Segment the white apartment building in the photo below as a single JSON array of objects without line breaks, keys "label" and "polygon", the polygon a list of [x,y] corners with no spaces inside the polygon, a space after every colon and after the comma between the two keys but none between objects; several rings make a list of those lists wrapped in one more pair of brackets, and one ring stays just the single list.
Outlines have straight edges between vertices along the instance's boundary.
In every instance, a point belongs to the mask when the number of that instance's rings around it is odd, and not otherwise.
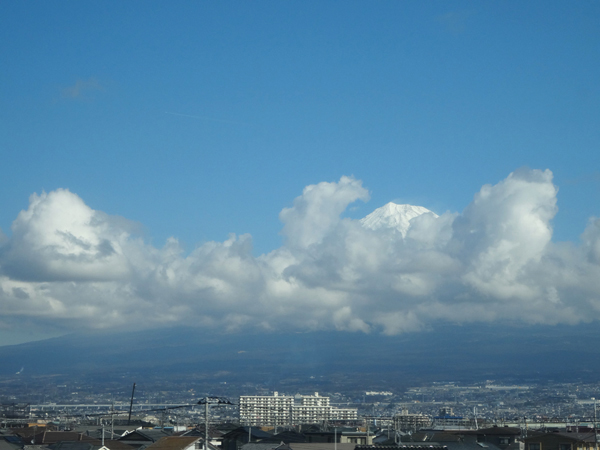
[{"label": "white apartment building", "polygon": [[242,424],[249,426],[259,426],[263,425],[280,426],[291,425],[292,410],[294,403],[294,396],[280,396],[276,390],[272,396],[241,396],[239,404],[240,420]]},{"label": "white apartment building", "polygon": [[336,408],[332,407],[331,413],[330,420],[337,421],[337,420],[344,421],[357,420],[357,409],[345,408]]},{"label": "white apartment building", "polygon": [[320,396],[317,392],[313,395],[282,396],[276,392],[271,396],[240,396],[240,421],[246,426],[283,426],[299,424],[320,422],[326,420],[357,420],[357,409],[337,408],[331,406],[329,397]]}]

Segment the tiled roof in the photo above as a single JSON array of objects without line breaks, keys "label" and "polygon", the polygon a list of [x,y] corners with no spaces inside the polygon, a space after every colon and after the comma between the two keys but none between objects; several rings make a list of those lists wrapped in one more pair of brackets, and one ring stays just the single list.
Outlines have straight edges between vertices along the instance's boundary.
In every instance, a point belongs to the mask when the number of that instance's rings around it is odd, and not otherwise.
[{"label": "tiled roof", "polygon": [[591,442],[595,442],[594,433],[590,432],[579,433],[575,432],[560,431],[558,432],[553,432],[536,434],[523,439],[528,442],[537,440],[550,436],[560,436],[560,437],[575,441]]},{"label": "tiled roof", "polygon": [[[65,431],[43,431],[35,435],[35,438],[31,437],[32,441],[34,439],[35,444],[46,444],[44,445],[52,444],[64,441],[74,442],[79,441],[94,441],[95,439],[80,433]],[[25,440],[29,440],[27,437]]]},{"label": "tiled roof", "polygon": [[257,443],[248,443],[244,444],[241,448],[241,450],[272,450],[279,446],[278,445],[277,443],[264,443],[261,442]]},{"label": "tiled roof", "polygon": [[[89,439],[91,440],[79,441],[61,441],[50,445],[49,447],[53,450],[85,450],[88,448],[91,450],[99,450],[102,446],[102,441],[97,439]],[[104,446],[110,450],[134,450],[134,447],[117,440],[104,439]]]},{"label": "tiled roof", "polygon": [[137,430],[133,432],[128,434],[119,440],[127,442],[130,441],[144,441],[155,442],[164,437],[169,436],[169,434],[159,429],[158,430],[152,429],[146,429],[142,430]]},{"label": "tiled roof", "polygon": [[200,438],[196,436],[169,436],[167,437],[163,437],[151,445],[145,448],[152,450],[183,450],[197,442]]},{"label": "tiled roof", "polygon": [[267,438],[273,435],[260,429],[256,427],[249,427],[245,426],[243,427],[239,427],[223,435],[224,439],[236,438],[238,435],[242,435],[246,436],[250,433],[253,438],[258,439],[262,439]]},{"label": "tiled roof", "polygon": [[356,445],[355,450],[421,450],[425,449],[434,450],[447,450],[447,446],[425,442],[421,443],[416,442],[412,443],[403,444],[395,445]]},{"label": "tiled roof", "polygon": [[83,441],[62,441],[57,443],[56,443],[51,446],[52,450],[94,450],[94,444],[89,442]]},{"label": "tiled roof", "polygon": [[[521,435],[521,428],[512,427],[496,426],[497,427],[484,428],[477,430],[473,430],[457,431],[456,434],[472,434],[495,435]],[[453,434],[456,432],[452,432]]]},{"label": "tiled roof", "polygon": [[306,437],[302,434],[295,431],[284,431],[279,434],[260,440],[261,443],[275,443],[277,444],[283,442],[287,444],[294,443],[301,443],[307,441]]},{"label": "tiled roof", "polygon": [[354,450],[357,444],[353,443],[295,443],[291,443],[290,446],[293,450]]},{"label": "tiled roof", "polygon": [[[112,440],[104,439],[104,444],[108,449],[113,450],[132,450],[135,448],[119,440]],[[100,443],[101,445],[101,440]]]}]

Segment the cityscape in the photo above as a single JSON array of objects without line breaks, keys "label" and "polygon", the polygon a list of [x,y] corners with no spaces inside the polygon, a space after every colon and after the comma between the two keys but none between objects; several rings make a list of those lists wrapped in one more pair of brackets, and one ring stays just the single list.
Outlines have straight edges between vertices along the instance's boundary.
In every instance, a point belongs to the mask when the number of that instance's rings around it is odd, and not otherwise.
[{"label": "cityscape", "polygon": [[596,398],[600,398],[600,384],[568,383],[546,383],[542,385],[513,385],[499,384],[491,380],[469,385],[452,382],[437,382],[427,385],[410,387],[401,392],[387,391],[314,392],[308,393],[293,391],[285,393],[270,390],[260,385],[231,386],[217,385],[209,392],[201,392],[182,382],[165,382],[136,386],[131,398],[131,386],[121,386],[120,390],[112,391],[114,383],[104,386],[97,382],[91,384],[47,378],[23,383],[5,379],[1,380],[0,395],[4,425],[10,424],[12,414],[17,423],[28,421],[55,422],[84,421],[93,416],[118,412],[120,418],[131,409],[136,418],[155,424],[176,422],[187,427],[196,425],[204,420],[204,407],[197,403],[206,398],[226,399],[228,403],[221,405],[211,413],[211,420],[239,423],[243,425],[267,427],[329,422],[375,422],[392,418],[399,415],[419,415],[429,418],[428,426],[433,424],[441,409],[452,409],[452,416],[463,418],[462,426],[468,428],[477,423],[489,425],[532,427],[581,425],[592,426],[594,419]]},{"label": "cityscape", "polygon": [[270,390],[261,385],[215,386],[212,392],[200,392],[190,386],[163,380],[162,386],[131,386],[131,393],[124,387],[111,393],[112,386],[54,379],[36,380],[43,385],[43,402],[39,402],[40,386],[4,378],[0,386],[0,448],[5,449],[157,450],[166,448],[219,450],[288,448],[306,450],[409,448],[469,449],[474,445],[491,449],[539,450],[551,448],[592,449],[597,446],[597,400],[600,384],[548,383],[541,385],[510,385],[497,383],[492,380],[468,385],[449,381],[411,387],[401,392],[366,390],[347,392],[284,393]]}]

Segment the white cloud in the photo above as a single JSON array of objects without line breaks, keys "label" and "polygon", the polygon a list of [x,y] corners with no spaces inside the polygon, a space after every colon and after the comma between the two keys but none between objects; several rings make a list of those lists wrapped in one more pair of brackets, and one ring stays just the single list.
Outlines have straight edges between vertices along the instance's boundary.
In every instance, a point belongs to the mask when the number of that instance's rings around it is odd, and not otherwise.
[{"label": "white cloud", "polygon": [[359,199],[365,201],[369,199],[368,191],[362,187],[361,181],[343,176],[338,183],[331,183],[323,182],[316,185],[307,186],[304,190],[302,196],[295,198],[293,207],[283,209],[280,215],[280,220],[284,223],[283,234],[287,237],[289,246],[305,248],[311,245],[320,243],[337,225],[340,221],[340,214],[352,203]]},{"label": "white cloud", "polygon": [[31,195],[29,209],[20,212],[12,227],[13,237],[2,247],[1,256],[4,273],[17,279],[54,281],[58,280],[73,281],[126,279],[129,275],[127,256],[124,252],[123,246],[131,245],[129,230],[116,220],[90,208],[76,195],[66,190],[58,190],[47,194]]},{"label": "white cloud", "polygon": [[136,235],[133,223],[91,209],[76,195],[65,189],[31,196],[28,209],[20,213],[12,225],[12,237],[0,240],[0,317],[22,318],[65,328],[150,327],[183,324],[228,329],[331,329],[392,334],[422,330],[440,321],[456,322],[501,321],[533,323],[575,323],[600,318],[600,219],[590,219],[580,245],[552,242],[552,219],[557,212],[555,188],[550,171],[520,170],[495,185],[485,185],[462,213],[423,214],[412,219],[405,237],[391,229],[367,229],[357,220],[339,218],[349,205],[358,200],[368,201],[369,195],[359,180],[343,176],[339,182],[310,185],[280,216],[286,241],[284,246],[258,258],[253,256],[250,235],[231,236],[224,242],[207,242],[186,256],[173,237],[161,248],[152,247]]},{"label": "white cloud", "polygon": [[590,262],[600,264],[600,219],[592,218],[589,223],[584,232],[582,237],[585,251]]},{"label": "white cloud", "polygon": [[73,99],[86,99],[90,98],[91,93],[98,91],[102,91],[104,88],[99,82],[96,78],[92,77],[87,80],[78,79],[73,85],[66,87],[62,89],[62,96],[66,98]]},{"label": "white cloud", "polygon": [[551,239],[552,231],[550,222],[556,213],[556,196],[557,190],[552,183],[552,172],[544,171],[521,171],[510,174],[508,178],[494,186],[488,185],[484,186],[464,212],[454,223],[454,242],[460,250],[462,258],[468,265],[463,276],[465,282],[472,285],[483,294],[504,298],[516,297],[525,298],[537,295],[534,287],[527,278],[527,265],[539,263]]}]

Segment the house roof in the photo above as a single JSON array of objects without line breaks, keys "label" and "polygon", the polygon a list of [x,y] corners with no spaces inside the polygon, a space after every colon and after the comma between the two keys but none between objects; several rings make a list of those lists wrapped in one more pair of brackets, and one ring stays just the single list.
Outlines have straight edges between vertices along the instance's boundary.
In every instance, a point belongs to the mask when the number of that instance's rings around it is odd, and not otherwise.
[{"label": "house roof", "polygon": [[291,447],[283,442],[281,442],[278,446],[273,449],[274,450],[292,450]]},{"label": "house roof", "polygon": [[272,436],[261,440],[260,443],[282,443],[282,442],[287,444],[292,443],[302,443],[307,441],[304,435],[295,431],[287,431],[287,430]]},{"label": "house roof", "polygon": [[[102,441],[97,439],[88,439],[90,440],[78,441],[60,441],[50,445],[49,448],[53,450],[98,450],[102,448]],[[110,450],[133,450],[133,447],[117,440],[104,439],[104,446]]]},{"label": "house roof", "polygon": [[7,436],[2,436],[2,440],[20,446],[24,445],[23,444],[21,437],[13,435],[5,435]]},{"label": "house roof", "polygon": [[215,427],[224,433],[237,429],[240,425],[238,423],[226,422],[225,423],[215,424]]},{"label": "house roof", "polygon": [[534,442],[544,438],[560,437],[562,440],[566,439],[574,441],[591,442],[595,442],[594,433],[590,432],[579,433],[575,432],[560,431],[558,432],[552,432],[536,434],[523,439],[527,442]]},{"label": "house roof", "polygon": [[250,434],[253,438],[258,439],[264,439],[272,436],[273,435],[260,429],[256,427],[252,427],[242,426],[244,427],[239,427],[223,435],[223,439],[234,439],[240,436],[247,436]]},{"label": "house roof", "polygon": [[153,450],[184,450],[196,442],[200,440],[200,438],[196,436],[166,436],[145,448]]},{"label": "house roof", "polygon": [[500,448],[488,442],[482,443],[477,442],[475,439],[468,439],[455,442],[443,442],[443,445],[447,447],[448,450],[500,450]]},{"label": "house roof", "polygon": [[293,443],[289,446],[294,450],[353,450],[358,446],[354,443]]},{"label": "house roof", "polygon": [[6,435],[8,436],[0,436],[0,450],[14,450],[19,449],[23,447],[23,443],[18,436]]},{"label": "house roof", "polygon": [[93,442],[85,441],[62,441],[49,446],[53,450],[94,450],[94,448],[98,448],[101,446],[95,446]]},{"label": "house roof", "polygon": [[[132,450],[136,447],[133,447],[119,440],[113,440],[105,439],[104,442],[105,447],[106,447],[111,450]],[[99,441],[100,446],[101,445],[101,441]]]},{"label": "house roof", "polygon": [[[201,427],[196,427],[192,429],[187,430],[183,432],[179,433],[179,435],[184,436],[199,436],[204,437],[205,431],[203,426]],[[221,430],[217,428],[210,427],[208,432],[211,439],[219,438],[226,434]]]},{"label": "house roof", "polygon": [[476,430],[452,431],[452,433],[462,434],[469,435],[467,434],[502,435],[521,435],[521,429],[516,427],[498,426],[494,426],[496,427],[483,428]]},{"label": "house roof", "polygon": [[447,447],[442,445],[433,445],[430,443],[422,443],[414,442],[416,443],[411,443],[395,445],[356,445],[354,450],[420,450],[424,449],[433,450],[447,450]]},{"label": "house roof", "polygon": [[431,441],[440,442],[456,442],[460,440],[460,436],[458,434],[454,434],[447,432],[442,431],[442,432],[429,431],[427,432],[418,432],[413,434],[409,437],[404,437],[401,439],[408,441],[410,438],[410,442],[433,442]]},{"label": "house roof", "polygon": [[111,430],[109,429],[87,429],[89,430],[85,430],[84,434],[90,437],[101,440],[103,435],[105,440],[109,439],[113,439],[122,437],[122,434],[118,434],[116,433],[112,435],[111,434]]},{"label": "house roof", "polygon": [[122,437],[118,440],[125,441],[135,441],[156,442],[161,438],[167,436],[171,435],[160,429],[145,429],[143,430],[137,430]]},{"label": "house roof", "polygon": [[256,443],[248,443],[244,444],[241,448],[241,450],[273,450],[279,447],[280,447],[281,443],[269,443],[260,442]]},{"label": "house roof", "polygon": [[44,444],[46,445],[53,444],[64,441],[74,442],[81,441],[95,441],[95,439],[80,433],[67,431],[50,431],[44,430],[44,431],[35,435],[35,437],[31,436],[31,438],[35,444]]}]

